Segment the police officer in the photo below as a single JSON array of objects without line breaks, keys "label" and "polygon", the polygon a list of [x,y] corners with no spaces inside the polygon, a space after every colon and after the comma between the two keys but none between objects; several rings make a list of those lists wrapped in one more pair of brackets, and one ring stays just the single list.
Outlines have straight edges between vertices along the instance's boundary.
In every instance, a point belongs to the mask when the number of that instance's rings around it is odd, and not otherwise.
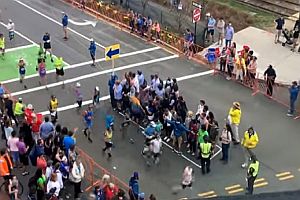
[{"label": "police officer", "polygon": [[51,95],[51,97],[49,105],[49,109],[51,117],[51,120],[53,124],[55,124],[57,120],[58,116],[57,116],[58,100],[55,95]]},{"label": "police officer", "polygon": [[210,159],[212,152],[213,148],[211,143],[207,141],[209,140],[209,138],[206,134],[203,138],[204,139],[204,143],[200,143],[200,150],[201,160],[201,164],[202,174],[209,173],[210,171]]},{"label": "police officer", "polygon": [[251,158],[252,162],[249,166],[247,173],[247,181],[248,185],[246,189],[247,190],[246,194],[251,195],[253,194],[253,189],[254,183],[257,177],[259,169],[259,161],[257,160],[255,155],[252,155]]},{"label": "police officer", "polygon": [[24,115],[25,105],[23,103],[22,98],[19,98],[17,102],[15,103],[14,114],[19,124],[21,124],[22,123],[24,119]]},{"label": "police officer", "polygon": [[[64,75],[63,63],[63,59],[62,57],[58,57],[58,59],[57,57],[54,63],[56,71],[56,81],[60,81],[59,80],[60,75],[62,78]],[[63,82],[63,89],[64,87],[64,80]]]}]

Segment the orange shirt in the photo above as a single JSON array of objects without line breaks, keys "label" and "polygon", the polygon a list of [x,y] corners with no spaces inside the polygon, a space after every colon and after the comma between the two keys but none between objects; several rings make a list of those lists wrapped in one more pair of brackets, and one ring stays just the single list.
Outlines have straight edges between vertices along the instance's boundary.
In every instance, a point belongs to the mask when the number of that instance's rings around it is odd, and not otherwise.
[{"label": "orange shirt", "polygon": [[10,175],[10,172],[13,165],[12,164],[10,157],[6,155],[4,155],[0,157],[0,176],[5,176]]}]

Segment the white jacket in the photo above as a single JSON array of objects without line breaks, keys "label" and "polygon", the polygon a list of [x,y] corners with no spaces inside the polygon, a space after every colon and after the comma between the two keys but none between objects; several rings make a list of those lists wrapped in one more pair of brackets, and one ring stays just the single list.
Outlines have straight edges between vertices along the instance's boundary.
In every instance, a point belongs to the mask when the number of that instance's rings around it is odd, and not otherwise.
[{"label": "white jacket", "polygon": [[81,182],[82,178],[84,178],[85,171],[83,166],[81,162],[79,166],[75,163],[77,162],[74,162],[72,170],[73,182],[77,183]]},{"label": "white jacket", "polygon": [[190,185],[192,183],[193,177],[193,170],[192,168],[187,166],[184,170],[182,178],[182,184],[185,185]]}]

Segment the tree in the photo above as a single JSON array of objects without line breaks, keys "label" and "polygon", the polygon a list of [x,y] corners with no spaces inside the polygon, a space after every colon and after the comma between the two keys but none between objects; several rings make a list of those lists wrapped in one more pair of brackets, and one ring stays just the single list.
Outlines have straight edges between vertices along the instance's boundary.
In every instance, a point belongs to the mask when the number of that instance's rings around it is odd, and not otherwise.
[{"label": "tree", "polygon": [[146,8],[149,2],[149,0],[141,0],[142,8],[142,15],[144,16]]}]

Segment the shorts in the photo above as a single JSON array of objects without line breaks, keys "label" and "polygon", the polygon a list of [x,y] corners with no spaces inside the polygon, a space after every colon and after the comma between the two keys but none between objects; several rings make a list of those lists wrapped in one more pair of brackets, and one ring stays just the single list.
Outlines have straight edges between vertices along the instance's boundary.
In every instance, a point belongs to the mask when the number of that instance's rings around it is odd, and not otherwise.
[{"label": "shorts", "polygon": [[256,75],[256,73],[250,73],[249,71],[249,76],[251,79],[255,79]]},{"label": "shorts", "polygon": [[192,183],[188,184],[189,185],[182,184],[182,189],[185,189],[187,187],[192,187]]},{"label": "shorts", "polygon": [[214,29],[209,29],[207,32],[208,34],[213,36],[214,34]]},{"label": "shorts", "polygon": [[113,143],[111,142],[105,142],[106,149],[107,148],[111,148],[113,145]]},{"label": "shorts", "polygon": [[65,31],[68,27],[67,26],[63,26],[63,28]]},{"label": "shorts", "polygon": [[153,153],[153,157],[156,158],[158,158],[160,155],[160,153]]},{"label": "shorts", "polygon": [[63,68],[59,69],[56,68],[56,75],[59,76],[64,76],[64,72]]},{"label": "shorts", "polygon": [[51,43],[44,43],[44,49],[49,50],[51,49]]},{"label": "shorts", "polygon": [[90,55],[93,61],[94,59],[95,61],[95,55],[91,53]]},{"label": "shorts", "polygon": [[93,125],[92,121],[85,121],[86,127],[86,128],[91,129],[92,125]]},{"label": "shorts", "polygon": [[28,166],[29,164],[29,162],[27,154],[20,154],[20,161],[24,166]]}]

